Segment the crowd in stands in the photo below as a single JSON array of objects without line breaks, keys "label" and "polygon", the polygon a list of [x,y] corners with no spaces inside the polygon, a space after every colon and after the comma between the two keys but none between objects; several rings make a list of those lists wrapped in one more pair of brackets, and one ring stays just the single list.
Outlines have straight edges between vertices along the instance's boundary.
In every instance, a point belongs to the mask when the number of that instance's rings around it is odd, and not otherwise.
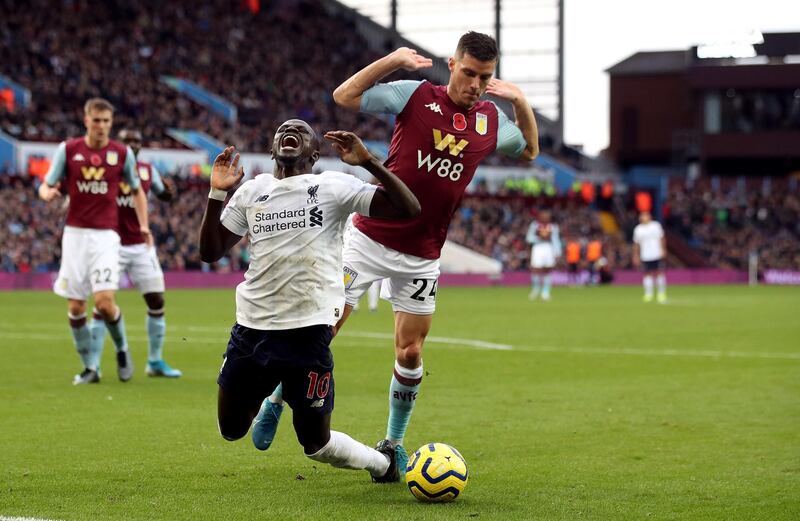
[{"label": "crowd in stands", "polygon": [[[755,251],[762,269],[800,269],[800,193],[797,182],[782,181],[769,184],[715,183],[703,179],[690,185],[683,182],[673,183],[664,206],[664,224],[668,232],[676,234],[707,259],[708,267],[747,269],[749,254]],[[580,242],[584,255],[579,266],[589,268],[585,255],[589,241],[602,242],[602,255],[612,269],[632,269],[630,234],[634,222],[615,233],[604,233],[597,204],[589,205],[581,197],[573,195],[527,195],[515,188],[502,188],[492,194],[479,184],[478,189],[465,196],[451,223],[448,239],[500,261],[505,270],[527,270],[530,262],[530,245],[524,241],[528,227],[541,209],[549,209],[560,228],[563,246],[569,241]],[[46,204],[38,198],[34,179],[26,176],[0,175],[0,189],[4,202],[0,207],[0,272],[44,272],[57,270],[60,262],[60,240],[65,212],[64,200]],[[174,177],[180,197],[170,204],[151,199],[151,224],[162,265],[166,270],[238,271],[246,268],[248,261],[247,240],[234,247],[228,256],[211,266],[201,262],[197,248],[199,227],[207,196],[207,179],[200,177]],[[565,268],[563,255],[557,267]]]},{"label": "crowd in stands", "polygon": [[666,228],[676,232],[691,246],[702,253],[710,266],[740,269],[747,269],[751,253],[757,255],[760,268],[800,270],[800,191],[797,179],[746,179],[702,178],[692,183],[682,180],[671,183],[664,211]]},{"label": "crowd in stands", "polygon": [[[54,141],[83,134],[81,107],[87,98],[104,96],[116,106],[115,127],[132,126],[142,130],[147,147],[180,147],[165,133],[168,128],[199,129],[244,151],[263,152],[278,122],[298,116],[308,121],[318,131],[340,128],[356,131],[362,138],[386,141],[391,129],[385,120],[340,109],[333,102],[331,92],[340,82],[377,57],[353,29],[353,22],[330,15],[316,1],[272,0],[253,12],[244,2],[178,2],[101,0],[30,0],[22,9],[16,1],[0,0],[0,73],[31,90],[32,98],[29,108],[0,106],[0,130],[25,140]],[[239,114],[239,123],[232,124],[178,93],[159,80],[162,74],[186,78],[236,104]]]},{"label": "crowd in stands", "polygon": [[[0,244],[4,245],[0,255],[0,271],[11,272],[40,272],[57,271],[60,263],[60,244],[66,211],[65,200],[61,198],[51,203],[46,203],[38,198],[35,181],[28,177],[0,175],[0,192],[5,196],[5,203],[0,206]],[[166,203],[150,198],[150,225],[157,245],[159,258],[165,270],[192,270],[239,271],[246,268],[248,260],[246,240],[234,247],[224,259],[212,266],[202,263],[198,250],[199,228],[208,195],[208,180],[200,178],[173,178],[178,188],[178,197],[173,203]]]}]

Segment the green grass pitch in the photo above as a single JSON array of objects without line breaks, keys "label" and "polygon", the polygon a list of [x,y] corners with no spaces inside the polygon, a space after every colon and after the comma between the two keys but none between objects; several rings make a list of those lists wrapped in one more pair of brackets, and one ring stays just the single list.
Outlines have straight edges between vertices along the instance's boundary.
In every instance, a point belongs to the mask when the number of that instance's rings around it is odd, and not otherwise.
[{"label": "green grass pitch", "polygon": [[[443,519],[554,520],[598,519],[800,520],[800,293],[797,288],[671,287],[669,305],[642,304],[640,288],[555,289],[552,303],[528,302],[526,288],[441,289],[433,328],[424,356],[426,374],[406,442],[409,450],[434,440],[458,447],[469,465],[470,481],[463,495],[454,504],[419,504],[403,485],[374,485],[365,472],[333,469],[304,458],[286,415],[273,448],[264,454],[254,449],[248,437],[232,444],[223,440],[216,429],[216,377],[233,317],[234,291],[168,291],[166,359],[185,373],[177,382],[145,377],[144,303],[136,292],[120,292],[137,371],[131,383],[117,381],[110,338],[106,343],[101,384],[73,388],[71,378],[80,368],[68,330],[65,301],[47,292],[0,292],[0,515],[67,520],[199,520],[312,519],[439,520]],[[334,343],[336,399],[332,426],[372,446],[385,432],[388,386],[393,359],[391,311],[384,301],[378,313],[357,312]]]}]

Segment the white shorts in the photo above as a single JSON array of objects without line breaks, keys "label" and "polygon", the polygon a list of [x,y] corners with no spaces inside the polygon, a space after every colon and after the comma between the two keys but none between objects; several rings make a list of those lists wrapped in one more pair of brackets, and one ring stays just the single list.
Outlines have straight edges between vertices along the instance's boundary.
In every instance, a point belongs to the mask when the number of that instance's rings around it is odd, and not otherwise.
[{"label": "white shorts", "polygon": [[116,231],[73,227],[66,225],[62,239],[61,265],[53,289],[56,294],[65,298],[85,301],[91,295],[100,291],[117,290],[119,282],[119,260],[120,238]]},{"label": "white shorts", "polygon": [[142,294],[155,293],[163,293],[165,289],[164,276],[157,255],[155,247],[140,243],[140,244],[121,246],[120,251],[120,270],[126,273],[131,282]]},{"label": "white shorts", "polygon": [[539,243],[532,246],[531,265],[534,268],[553,268],[555,265],[555,257],[552,245],[551,243]]},{"label": "white shorts", "polygon": [[420,315],[429,315],[434,313],[438,278],[440,273],[438,259],[426,259],[402,253],[386,247],[370,238],[352,226],[344,246],[343,258],[346,301],[348,305],[355,306],[363,294],[375,280],[385,278],[381,291],[381,298],[391,302],[393,310]]}]

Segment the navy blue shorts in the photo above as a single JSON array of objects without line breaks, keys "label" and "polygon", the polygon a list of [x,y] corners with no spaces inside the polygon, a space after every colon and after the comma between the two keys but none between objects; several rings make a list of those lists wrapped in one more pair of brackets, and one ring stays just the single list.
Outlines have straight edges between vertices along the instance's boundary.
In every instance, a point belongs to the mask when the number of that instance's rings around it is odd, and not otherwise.
[{"label": "navy blue shorts", "polygon": [[646,272],[651,272],[656,271],[663,270],[664,266],[663,258],[658,260],[648,261],[642,261],[643,269]]},{"label": "navy blue shorts", "polygon": [[333,329],[327,325],[318,325],[295,329],[266,331],[253,329],[237,324],[232,327],[230,338],[217,382],[224,390],[250,396],[255,401],[261,401],[272,393],[278,383],[283,383],[283,398],[293,410],[309,412],[323,415],[332,413],[334,403],[333,357],[329,347],[333,337]]}]

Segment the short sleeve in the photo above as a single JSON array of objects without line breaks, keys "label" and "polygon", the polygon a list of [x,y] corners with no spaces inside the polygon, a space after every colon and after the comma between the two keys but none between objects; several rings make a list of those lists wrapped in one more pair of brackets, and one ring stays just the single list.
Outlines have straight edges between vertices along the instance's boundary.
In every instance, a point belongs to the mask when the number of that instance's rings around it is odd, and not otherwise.
[{"label": "short sleeve", "polygon": [[245,236],[248,230],[246,201],[249,200],[246,194],[250,191],[252,180],[243,184],[234,194],[223,211],[220,217],[221,224],[233,233],[240,236]]},{"label": "short sleeve", "polygon": [[123,180],[134,190],[138,190],[140,187],[140,182],[137,170],[137,166],[135,156],[131,148],[126,146],[126,159],[123,168]]},{"label": "short sleeve", "polygon": [[525,149],[527,144],[521,130],[508,117],[500,108],[495,105],[498,115],[497,150],[503,154],[510,157],[519,157]]},{"label": "short sleeve", "polygon": [[637,243],[638,244],[641,240],[641,230],[640,226],[637,225],[634,229],[633,234],[633,242]]},{"label": "short sleeve", "polygon": [[404,108],[412,95],[422,82],[411,80],[399,80],[394,82],[384,83],[379,83],[368,89],[362,95],[361,100],[360,111],[375,114],[399,114]]},{"label": "short sleeve", "polygon": [[151,181],[151,190],[154,194],[159,195],[164,192],[165,189],[160,173],[154,165],[150,165]]},{"label": "short sleeve", "polygon": [[346,215],[355,212],[369,217],[370,206],[374,195],[377,189],[377,185],[373,185],[365,182],[353,176],[342,173],[334,173],[336,181],[333,184],[337,200],[343,209]]},{"label": "short sleeve", "polygon": [[65,170],[66,162],[66,142],[61,142],[58,147],[52,159],[47,173],[45,177],[45,183],[49,186],[54,186],[64,177],[66,169]]}]

